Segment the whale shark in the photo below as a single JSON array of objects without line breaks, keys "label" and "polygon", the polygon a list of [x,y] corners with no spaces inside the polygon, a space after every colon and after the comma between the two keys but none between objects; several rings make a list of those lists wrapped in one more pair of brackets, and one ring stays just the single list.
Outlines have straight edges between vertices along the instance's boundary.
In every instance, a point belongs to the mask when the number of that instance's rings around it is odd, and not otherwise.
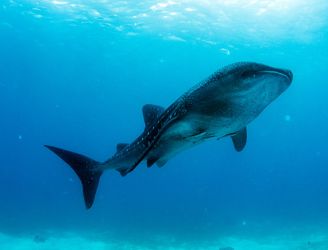
[{"label": "whale shark", "polygon": [[254,62],[239,62],[227,66],[216,72],[187,91],[167,108],[151,104],[144,105],[142,111],[145,124],[144,130],[132,143],[119,143],[116,147],[116,153],[106,161],[99,162],[87,156],[53,146],[44,145],[50,150],[71,166],[81,181],[86,209],[92,208],[101,175],[105,170],[110,169],[117,170],[123,177],[131,172],[142,162],[146,162],[148,168],[155,164],[160,167],[164,166],[170,159],[180,152],[213,138],[219,139],[225,137],[231,137],[234,148],[239,152],[244,149],[247,139],[247,125],[255,119],[261,112],[290,86],[293,78],[292,71],[285,69],[277,68]]}]

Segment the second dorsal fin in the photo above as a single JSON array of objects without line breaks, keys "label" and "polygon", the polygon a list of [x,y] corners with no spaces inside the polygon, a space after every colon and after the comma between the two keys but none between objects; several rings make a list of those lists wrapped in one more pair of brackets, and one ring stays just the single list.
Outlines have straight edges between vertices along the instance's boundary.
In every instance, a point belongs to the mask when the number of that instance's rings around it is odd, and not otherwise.
[{"label": "second dorsal fin", "polygon": [[117,152],[119,152],[120,151],[128,145],[128,143],[118,143],[116,147]]},{"label": "second dorsal fin", "polygon": [[162,107],[157,105],[147,104],[145,105],[144,105],[142,109],[145,125],[146,128],[152,125],[155,120],[163,113],[165,109]]}]

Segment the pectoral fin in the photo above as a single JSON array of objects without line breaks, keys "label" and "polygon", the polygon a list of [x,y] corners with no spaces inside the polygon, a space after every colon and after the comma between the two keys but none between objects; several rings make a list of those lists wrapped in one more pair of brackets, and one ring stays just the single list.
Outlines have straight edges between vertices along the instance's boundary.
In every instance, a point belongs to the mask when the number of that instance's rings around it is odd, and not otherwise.
[{"label": "pectoral fin", "polygon": [[234,147],[237,152],[239,152],[243,150],[246,144],[247,138],[247,132],[246,127],[242,129],[241,130],[236,132],[235,134],[231,135],[231,138],[233,142]]}]

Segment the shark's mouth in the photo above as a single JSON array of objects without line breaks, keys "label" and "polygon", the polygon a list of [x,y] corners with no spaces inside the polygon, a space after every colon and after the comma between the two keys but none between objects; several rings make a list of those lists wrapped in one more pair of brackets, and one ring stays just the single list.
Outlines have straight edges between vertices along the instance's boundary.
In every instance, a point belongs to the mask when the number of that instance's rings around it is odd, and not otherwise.
[{"label": "shark's mouth", "polygon": [[288,82],[292,82],[293,78],[293,75],[291,71],[289,70],[282,69],[278,69],[274,68],[274,69],[261,70],[256,73],[265,74],[274,74],[279,75],[285,77],[290,81]]}]

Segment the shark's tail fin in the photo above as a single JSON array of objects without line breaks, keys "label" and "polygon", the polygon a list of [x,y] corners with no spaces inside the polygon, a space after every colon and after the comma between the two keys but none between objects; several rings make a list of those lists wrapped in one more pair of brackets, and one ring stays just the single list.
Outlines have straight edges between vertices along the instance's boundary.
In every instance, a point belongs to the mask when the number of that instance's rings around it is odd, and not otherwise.
[{"label": "shark's tail fin", "polygon": [[99,169],[100,163],[80,154],[79,154],[66,150],[51,146],[45,145],[48,149],[52,151],[69,165],[70,165],[80,179],[82,185],[85,204],[87,209],[91,208],[94,201],[100,177],[103,171]]}]

